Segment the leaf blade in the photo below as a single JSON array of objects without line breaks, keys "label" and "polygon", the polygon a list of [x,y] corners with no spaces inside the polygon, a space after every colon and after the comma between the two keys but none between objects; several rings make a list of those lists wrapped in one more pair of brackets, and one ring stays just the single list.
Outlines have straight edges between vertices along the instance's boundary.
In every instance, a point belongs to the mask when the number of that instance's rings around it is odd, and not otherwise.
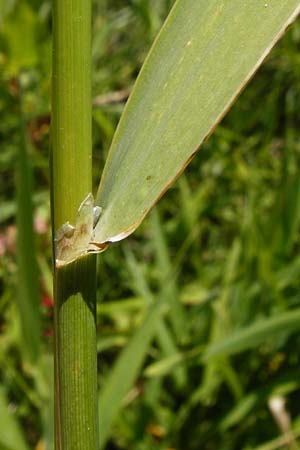
[{"label": "leaf blade", "polygon": [[28,450],[28,447],[24,437],[18,421],[14,414],[9,411],[9,405],[4,387],[0,384],[0,404],[1,422],[2,428],[0,440],[0,446],[8,450]]},{"label": "leaf blade", "polygon": [[[229,108],[236,97],[288,26],[300,11],[299,1],[291,0],[283,3],[272,0],[267,3],[261,0],[240,2],[236,0],[230,2],[215,0],[210,2],[186,0],[177,0],[145,63],[116,132],[103,174],[97,197],[97,204],[104,208],[95,231],[96,240],[100,243],[121,240],[134,231],[154,204],[186,166],[201,144],[213,130]],[[201,123],[196,115],[202,111]]]},{"label": "leaf blade", "polygon": [[154,336],[157,329],[157,323],[162,313],[163,303],[162,305],[163,296],[157,302],[152,304],[147,312],[142,324],[136,331],[116,362],[104,386],[100,391],[99,396],[99,428],[100,434],[99,449],[103,449],[108,439],[111,426],[121,407],[123,399],[134,382],[146,356],[147,350],[150,343]]}]

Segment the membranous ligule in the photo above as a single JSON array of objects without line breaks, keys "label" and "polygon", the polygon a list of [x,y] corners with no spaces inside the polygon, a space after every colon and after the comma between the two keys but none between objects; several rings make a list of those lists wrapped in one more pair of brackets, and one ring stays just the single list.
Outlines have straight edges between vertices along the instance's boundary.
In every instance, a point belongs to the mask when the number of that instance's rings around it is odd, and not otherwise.
[{"label": "membranous ligule", "polygon": [[94,238],[94,229],[98,222],[102,211],[101,206],[94,206],[94,200],[93,195],[89,193],[79,207],[75,226],[71,225],[69,221],[63,224],[56,233],[55,241],[56,265],[61,266],[69,263],[73,261],[84,254],[92,252],[96,253],[101,252],[106,248],[107,244],[100,244],[93,242]]}]

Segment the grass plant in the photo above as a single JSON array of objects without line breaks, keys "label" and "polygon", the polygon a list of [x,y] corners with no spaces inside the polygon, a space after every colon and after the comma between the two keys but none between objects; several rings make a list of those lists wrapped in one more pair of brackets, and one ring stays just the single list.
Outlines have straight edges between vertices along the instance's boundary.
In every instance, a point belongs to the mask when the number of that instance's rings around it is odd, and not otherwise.
[{"label": "grass plant", "polygon": [[[98,370],[100,447],[111,450],[167,448],[238,450],[279,448],[298,445],[299,342],[299,150],[298,128],[299,78],[298,64],[299,26],[296,22],[188,169],[134,235],[121,245],[112,245],[98,257],[97,269],[99,284],[96,288],[95,259],[91,254],[55,270],[57,367],[56,446],[60,450],[72,445],[76,448],[97,448],[96,353],[100,362]],[[0,63],[3,67],[0,106],[4,119],[0,124],[0,134],[3,145],[0,158],[1,169],[5,182],[0,185],[1,252],[3,256],[0,267],[1,290],[0,383],[1,423],[7,433],[0,433],[0,448],[12,450],[31,448],[53,450],[50,381],[52,350],[52,309],[50,233],[47,229],[49,106],[50,11],[48,1],[20,0],[7,3],[0,13]],[[64,26],[65,15],[57,15],[60,33],[70,32],[54,58],[64,51],[64,59],[54,62],[70,79],[57,77],[52,93],[54,106],[54,150],[63,149],[53,159],[53,180],[59,181],[52,193],[54,204],[54,233],[67,220],[74,224],[79,204],[88,192],[94,192],[123,106],[123,99],[113,100],[109,92],[130,91],[139,68],[172,3],[167,0],[139,1],[123,4],[115,0],[93,4],[93,97],[105,92],[106,101],[91,109],[89,73],[77,61],[81,74],[80,80],[74,75],[69,43],[74,37],[69,28],[80,30],[91,11],[81,9],[77,0],[74,17]],[[16,107],[14,81],[21,73],[24,81],[22,94],[23,136],[29,143],[36,191],[32,198],[35,225],[39,268],[38,288],[42,303],[38,312],[43,333],[40,337],[41,360],[32,364],[25,350],[25,332],[15,305],[16,267],[14,246],[11,242],[17,205],[12,193],[14,167],[21,130]],[[284,411],[290,422],[289,434],[283,434],[269,407],[270,401],[279,396],[285,403]],[[256,7],[267,16],[278,3],[263,2]],[[91,111],[94,122],[94,163],[91,167]],[[82,176],[72,183],[72,174],[77,172],[82,157]],[[82,42],[76,41],[79,51],[73,58],[83,58],[90,53],[80,54]],[[67,107],[76,99],[85,99],[76,109]],[[59,128],[57,118],[65,122],[67,133]],[[86,91],[79,89],[77,81],[86,85]],[[22,51],[17,51],[18,42],[23,42]],[[65,92],[69,102],[61,101]],[[31,208],[24,208],[28,218]],[[78,357],[84,363],[78,368]]]}]

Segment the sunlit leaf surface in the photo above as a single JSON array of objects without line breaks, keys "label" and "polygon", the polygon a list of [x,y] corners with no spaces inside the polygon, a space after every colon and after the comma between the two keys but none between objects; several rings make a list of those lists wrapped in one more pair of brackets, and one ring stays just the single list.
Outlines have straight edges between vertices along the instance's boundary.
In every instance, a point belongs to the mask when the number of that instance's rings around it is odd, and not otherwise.
[{"label": "sunlit leaf surface", "polygon": [[224,115],[245,84],[250,78],[273,46],[296,16],[300,9],[298,0],[229,0],[179,0],[174,6],[145,63],[124,113],[112,144],[100,185],[96,203],[102,207],[103,211],[94,233],[95,241],[100,243],[121,240],[135,230],[152,206],[183,169],[200,146]]}]

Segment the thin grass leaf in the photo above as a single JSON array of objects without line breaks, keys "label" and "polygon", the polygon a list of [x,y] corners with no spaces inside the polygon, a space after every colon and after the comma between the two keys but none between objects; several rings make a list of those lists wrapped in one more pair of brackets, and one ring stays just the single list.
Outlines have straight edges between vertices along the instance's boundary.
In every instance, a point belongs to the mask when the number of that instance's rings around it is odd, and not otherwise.
[{"label": "thin grass leaf", "polygon": [[221,420],[220,428],[224,431],[231,427],[243,422],[248,415],[259,405],[267,403],[268,398],[277,395],[285,396],[291,392],[295,391],[299,386],[299,372],[293,372],[280,378],[266,387],[261,388],[244,396],[226,416]]},{"label": "thin grass leaf", "polygon": [[164,297],[162,296],[154,303],[150,307],[143,322],[129,342],[117,361],[114,367],[99,394],[99,412],[100,422],[99,426],[100,438],[100,450],[104,447],[107,441],[112,423],[121,408],[123,399],[133,384],[145,359],[148,347],[157,330],[157,323],[162,313]]},{"label": "thin grass leaf", "polygon": [[148,376],[159,376],[168,374],[178,364],[185,360],[197,358],[200,364],[204,364],[211,359],[218,356],[227,356],[244,352],[245,351],[257,347],[265,342],[269,342],[273,338],[281,334],[288,336],[300,329],[300,307],[287,312],[283,312],[273,317],[261,320],[251,326],[238,330],[225,339],[222,339],[210,345],[209,344],[205,350],[202,345],[186,352],[179,353],[169,358],[162,359],[150,365],[146,368],[144,373]]},{"label": "thin grass leaf", "polygon": [[294,440],[299,438],[300,436],[300,431],[299,427],[292,429],[289,433],[283,434],[276,438],[253,449],[254,450],[276,450],[289,448],[286,446],[290,444],[295,441]]},{"label": "thin grass leaf", "polygon": [[280,334],[290,335],[300,329],[300,309],[298,308],[287,312],[283,312],[273,317],[261,320],[253,325],[241,330],[237,331],[228,338],[215,343],[208,347],[203,356],[203,362],[219,355],[230,355],[242,352],[249,349],[254,348]]},{"label": "thin grass leaf", "polygon": [[32,170],[29,159],[28,145],[22,108],[22,93],[20,84],[20,104],[19,108],[20,118],[20,142],[17,163],[16,177],[17,191],[17,229],[18,233],[17,238],[18,282],[18,300],[17,304],[19,309],[23,336],[26,352],[33,362],[39,357],[40,338],[41,340],[40,331],[38,273],[35,249],[35,240],[33,226],[32,182]]},{"label": "thin grass leaf", "polygon": [[[148,286],[148,284],[137,261],[132,252],[126,251],[126,261],[132,276],[137,295],[142,295],[147,304],[149,305],[155,302],[155,298]],[[178,353],[177,347],[172,334],[169,329],[163,318],[160,318],[157,323],[157,340],[164,356],[169,357]],[[174,374],[173,374],[175,382],[180,386],[184,385],[186,381],[186,373],[183,367],[178,367]],[[169,306],[169,312],[172,312],[174,303],[172,298],[170,302],[169,289],[169,283],[161,291],[160,295],[164,297],[164,303]]]},{"label": "thin grass leaf", "polygon": [[[212,319],[209,340],[209,345],[212,345],[216,342],[224,341],[232,331],[232,322],[230,314],[230,301],[232,289],[232,285],[237,274],[240,259],[241,247],[240,239],[236,239],[233,243],[225,264],[224,265],[223,278],[222,282],[223,288],[218,299],[214,302],[213,306],[215,314]],[[238,376],[230,365],[230,360],[223,355],[219,355],[220,357],[211,359],[206,364],[201,385],[198,389],[199,393],[199,399],[212,398],[223,379],[237,392],[241,392],[241,387]]]},{"label": "thin grass leaf", "polygon": [[161,290],[165,291],[166,301],[170,306],[170,319],[176,336],[179,341],[183,341],[186,340],[187,334],[187,324],[184,309],[179,301],[176,283],[177,277],[171,277],[173,266],[171,262],[171,256],[169,252],[158,210],[157,208],[153,210],[150,218],[150,222],[152,227],[152,240],[154,245],[160,283],[162,287]]},{"label": "thin grass leaf", "polygon": [[100,315],[107,316],[113,316],[117,314],[123,313],[127,313],[133,311],[143,310],[145,307],[145,303],[143,298],[138,296],[134,296],[136,297],[129,298],[122,300],[113,301],[106,303],[101,303],[97,305],[97,315],[102,316]]},{"label": "thin grass leaf", "polygon": [[30,450],[26,443],[20,427],[18,422],[16,418],[13,413],[9,412],[9,404],[6,397],[6,394],[3,387],[0,385],[0,411],[1,423],[0,444],[0,448],[7,450]]}]

